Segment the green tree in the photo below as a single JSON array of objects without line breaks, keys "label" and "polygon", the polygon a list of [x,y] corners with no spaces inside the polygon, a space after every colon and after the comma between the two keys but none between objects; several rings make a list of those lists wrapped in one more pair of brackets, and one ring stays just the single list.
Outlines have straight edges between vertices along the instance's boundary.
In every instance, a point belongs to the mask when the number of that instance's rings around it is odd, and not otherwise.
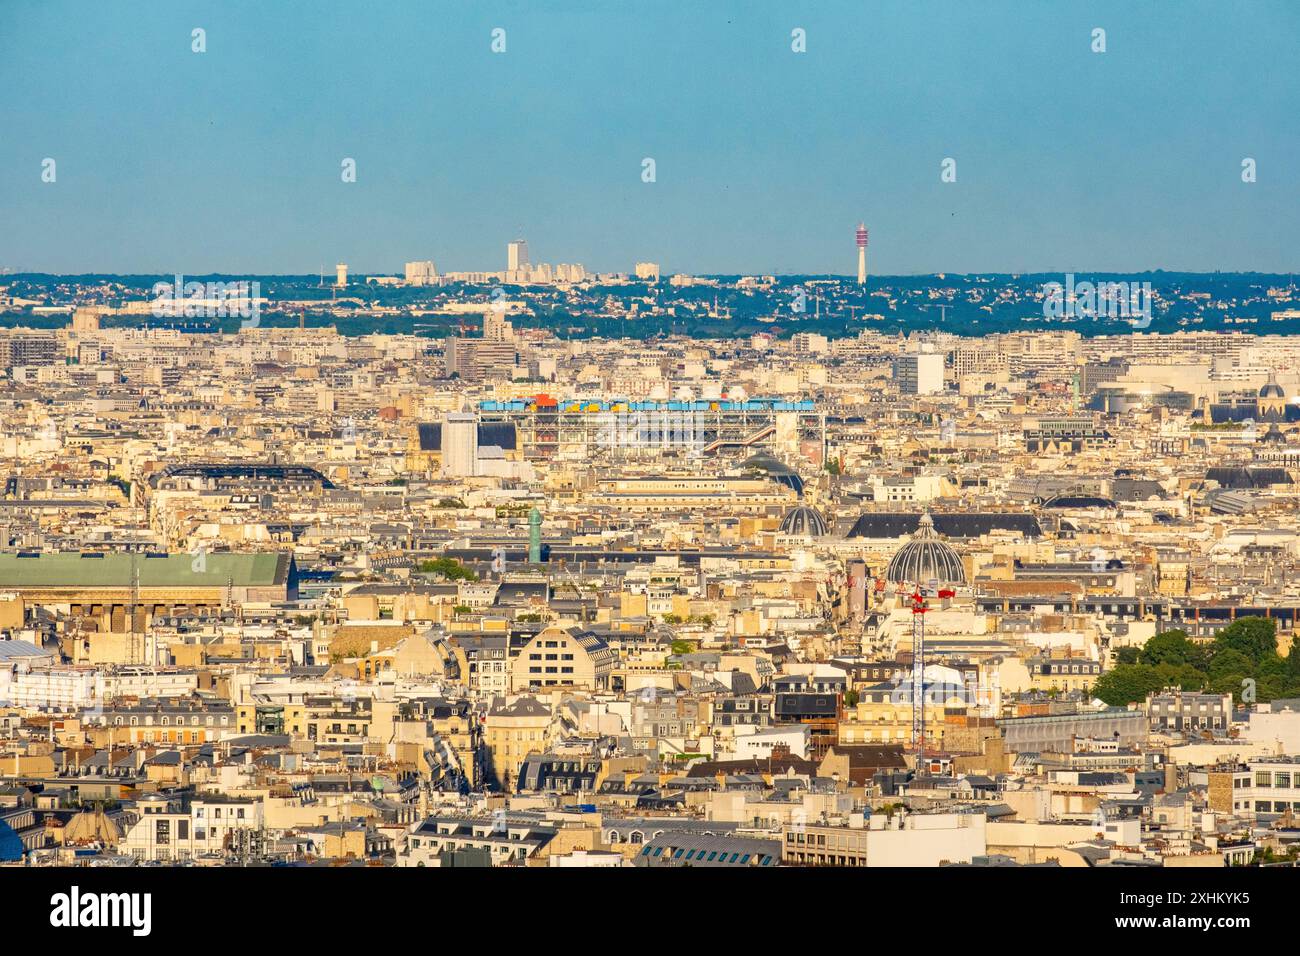
[{"label": "green tree", "polygon": [[1207,675],[1201,670],[1189,664],[1178,664],[1166,663],[1156,666],[1155,670],[1161,681],[1163,686],[1178,686],[1185,690],[1194,691],[1203,689],[1208,681]]},{"label": "green tree", "polygon": [[[1242,695],[1246,685],[1247,677],[1241,673],[1228,673],[1220,676],[1211,678],[1208,684],[1208,690],[1217,694],[1231,694],[1239,703],[1242,699]],[[1255,692],[1258,698],[1258,686]]]},{"label": "green tree", "polygon": [[1246,654],[1239,650],[1229,647],[1217,649],[1210,663],[1208,670],[1209,677],[1216,682],[1225,677],[1250,675],[1253,670],[1252,662]]},{"label": "green tree", "polygon": [[1156,666],[1163,664],[1183,665],[1187,664],[1199,669],[1203,669],[1206,655],[1203,649],[1189,639],[1185,631],[1171,630],[1156,635],[1147,641],[1141,652],[1141,663]]},{"label": "green tree", "polygon": [[1143,664],[1126,665],[1121,664],[1100,676],[1092,690],[1094,696],[1113,706],[1120,706],[1144,700],[1148,694],[1159,690],[1164,685],[1161,676],[1156,668]]},{"label": "green tree", "polygon": [[[1289,688],[1284,676],[1276,674],[1265,674],[1257,679],[1255,694],[1257,700],[1265,702],[1289,696]],[[1235,692],[1236,698],[1241,701],[1244,688],[1240,684]]]},{"label": "green tree", "polygon": [[477,573],[466,567],[456,559],[445,557],[422,562],[419,567],[420,572],[427,574],[438,574],[449,580],[457,580],[474,581],[478,579]]},{"label": "green tree", "polygon": [[1214,645],[1215,655],[1224,649],[1238,650],[1255,663],[1260,663],[1277,654],[1276,625],[1273,620],[1259,617],[1244,617],[1238,619],[1218,633]]},{"label": "green tree", "polygon": [[1287,682],[1289,676],[1288,665],[1285,659],[1273,654],[1262,661],[1255,667],[1255,676],[1260,679],[1275,679],[1284,684]]},{"label": "green tree", "polygon": [[1134,646],[1126,646],[1118,648],[1116,652],[1116,663],[1121,664],[1135,664],[1139,663],[1140,649]]},{"label": "green tree", "polygon": [[1300,678],[1300,639],[1293,638],[1288,655],[1285,659],[1287,672],[1293,677]]}]

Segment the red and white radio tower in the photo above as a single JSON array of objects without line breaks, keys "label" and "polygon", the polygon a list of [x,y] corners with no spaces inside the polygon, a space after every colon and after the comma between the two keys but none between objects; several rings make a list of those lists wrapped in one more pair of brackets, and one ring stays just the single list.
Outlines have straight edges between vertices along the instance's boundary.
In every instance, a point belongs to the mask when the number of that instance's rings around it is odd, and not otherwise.
[{"label": "red and white radio tower", "polygon": [[868,231],[864,223],[860,223],[856,232],[856,243],[858,250],[858,271],[857,280],[859,285],[864,285],[866,281],[866,250],[868,243]]}]

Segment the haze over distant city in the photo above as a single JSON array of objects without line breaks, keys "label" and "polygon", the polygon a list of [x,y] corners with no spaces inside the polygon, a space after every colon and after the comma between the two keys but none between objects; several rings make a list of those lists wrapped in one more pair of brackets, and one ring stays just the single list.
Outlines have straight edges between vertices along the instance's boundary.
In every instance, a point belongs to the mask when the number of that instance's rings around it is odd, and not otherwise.
[{"label": "haze over distant city", "polygon": [[[114,5],[9,2],[0,13],[0,98],[11,135],[0,140],[0,269],[65,273],[312,273],[345,260],[359,273],[398,271],[406,260],[432,258],[444,269],[498,269],[504,239],[527,234],[538,258],[624,272],[641,259],[697,274],[851,274],[855,265],[851,231],[861,219],[870,226],[872,274],[1180,269],[1292,272],[1300,259],[1289,230],[1300,212],[1300,88],[1291,77],[1300,8],[1284,2],[1252,4],[1249,18],[1221,4],[1046,6],[1007,3],[610,5],[281,3]],[[955,182],[940,179],[943,160],[955,159]],[[343,182],[341,162],[356,162],[356,182]],[[45,159],[57,162],[57,180],[42,180]],[[1242,181],[1245,159],[1256,163],[1256,181]],[[205,51],[192,50],[193,29],[204,30]],[[1094,51],[1096,28],[1105,29],[1105,52]],[[654,159],[654,182],[643,181],[646,158]],[[795,29],[804,31],[806,52],[795,52]]]}]

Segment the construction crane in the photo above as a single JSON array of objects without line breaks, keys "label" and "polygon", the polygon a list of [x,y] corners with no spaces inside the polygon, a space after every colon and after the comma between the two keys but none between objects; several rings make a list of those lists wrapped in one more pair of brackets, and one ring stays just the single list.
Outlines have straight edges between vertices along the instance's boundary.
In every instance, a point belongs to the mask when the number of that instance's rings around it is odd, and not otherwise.
[{"label": "construction crane", "polygon": [[916,755],[916,774],[920,775],[924,773],[925,733],[924,649],[925,635],[924,615],[929,609],[919,587],[909,597],[912,614],[912,642],[913,664],[912,684],[913,738]]},{"label": "construction crane", "polygon": [[950,306],[946,304],[938,304],[936,305],[923,305],[919,307],[924,310],[929,310],[935,308],[939,309],[941,313],[941,325],[946,324],[946,313]]}]

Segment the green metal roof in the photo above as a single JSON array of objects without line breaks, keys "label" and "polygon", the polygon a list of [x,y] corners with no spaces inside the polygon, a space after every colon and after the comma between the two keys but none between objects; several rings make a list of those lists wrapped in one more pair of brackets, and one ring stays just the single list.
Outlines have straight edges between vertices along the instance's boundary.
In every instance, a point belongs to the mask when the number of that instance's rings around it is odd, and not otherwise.
[{"label": "green metal roof", "polygon": [[0,588],[78,587],[131,587],[134,568],[138,569],[140,587],[177,587],[268,586],[286,583],[290,556],[280,553],[210,553],[203,556],[201,570],[195,570],[200,558],[185,553],[151,556],[140,554],[111,553],[92,557],[74,551],[32,555],[0,554]]}]

